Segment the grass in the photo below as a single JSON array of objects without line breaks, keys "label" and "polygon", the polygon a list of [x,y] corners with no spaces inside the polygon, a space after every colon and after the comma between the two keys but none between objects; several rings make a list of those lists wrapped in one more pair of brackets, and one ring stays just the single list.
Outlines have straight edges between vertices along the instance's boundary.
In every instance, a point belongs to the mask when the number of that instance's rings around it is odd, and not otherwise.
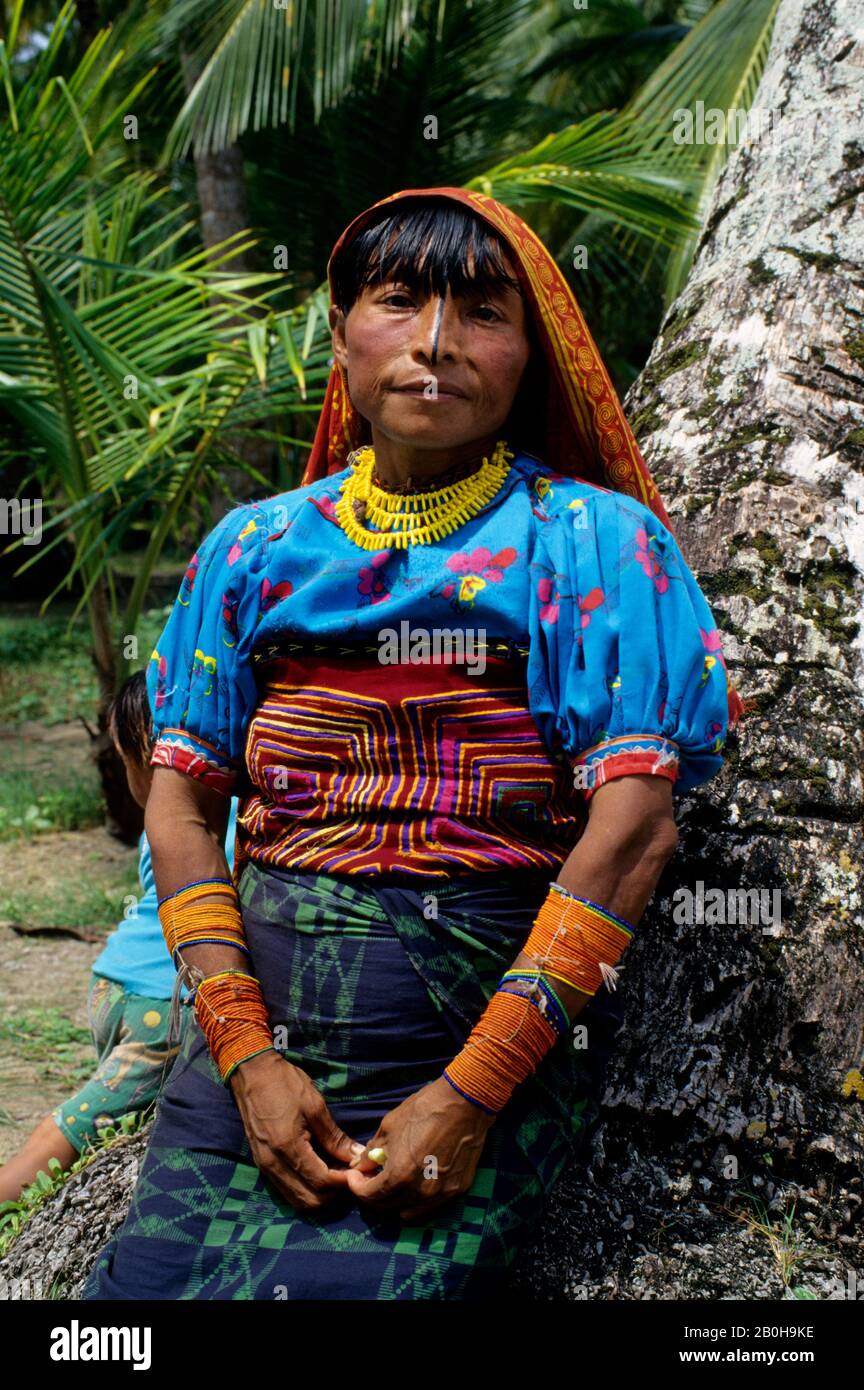
[{"label": "grass", "polygon": [[[82,720],[95,729],[98,691],[90,650],[89,628],[83,618],[70,625],[67,613],[58,608],[40,617],[35,605],[24,605],[0,618],[0,723],[10,730],[31,720],[49,727]],[[46,832],[84,830],[104,823],[104,808],[97,770],[87,753],[87,734],[81,726],[81,741],[72,757],[46,743],[38,763],[32,757],[24,733],[16,766],[15,739],[4,740],[4,766],[0,786],[0,842],[31,838]],[[139,650],[134,666],[145,667],[173,605],[147,609],[135,634]]]},{"label": "grass", "polygon": [[[0,722],[15,724],[29,719],[55,725],[82,717],[92,726],[98,699],[97,681],[92,661],[89,626],[82,616],[69,625],[68,610],[59,605],[40,617],[36,603],[8,613],[0,619]],[[136,665],[145,666],[161,632],[173,603],[144,611],[136,634],[139,656]]]},{"label": "grass", "polygon": [[84,830],[103,823],[105,814],[96,767],[87,763],[83,768],[63,774],[49,766],[33,771],[19,771],[13,776],[7,775],[0,779],[0,841],[30,839],[41,832]]},{"label": "grass", "polygon": [[806,1235],[795,1223],[797,1202],[793,1199],[779,1220],[772,1215],[763,1199],[750,1192],[739,1192],[739,1196],[752,1204],[754,1212],[745,1214],[736,1214],[736,1219],[743,1221],[750,1230],[758,1234],[767,1242],[778,1269],[779,1276],[784,1287],[796,1300],[811,1300],[816,1297],[807,1286],[793,1282],[798,1265],[813,1258],[824,1258],[830,1253],[821,1247],[807,1246],[801,1242]]},{"label": "grass", "polygon": [[[13,1045],[16,1054],[31,1064],[36,1064],[43,1079],[63,1081],[73,1087],[86,1080],[93,1072],[92,1046],[89,1030],[75,1025],[55,1007],[30,1009],[19,1014],[10,1013],[0,1018],[0,1049],[4,1043]],[[81,1060],[81,1048],[88,1047],[87,1057]]]},{"label": "grass", "polygon": [[57,612],[40,617],[34,610],[10,614],[0,618],[0,722],[17,723],[26,720],[40,720],[50,723],[64,722],[82,716],[91,720],[98,694],[94,668],[89,655],[89,639],[86,624],[79,620],[69,629],[67,619]]},{"label": "grass", "polygon": [[71,874],[64,882],[62,893],[46,894],[44,883],[37,884],[33,895],[19,891],[0,893],[0,919],[29,926],[52,927],[100,928],[113,929],[123,916],[126,905],[125,899],[130,896],[140,897],[142,891],[137,874],[137,862],[124,865],[99,864],[98,878],[84,873]]}]

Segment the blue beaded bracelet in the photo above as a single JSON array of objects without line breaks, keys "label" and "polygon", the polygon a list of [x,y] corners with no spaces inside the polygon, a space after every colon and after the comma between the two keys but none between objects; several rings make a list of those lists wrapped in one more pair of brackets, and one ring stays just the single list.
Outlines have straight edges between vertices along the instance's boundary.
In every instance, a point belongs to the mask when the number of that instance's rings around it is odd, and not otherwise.
[{"label": "blue beaded bracelet", "polygon": [[529,999],[536,1007],[540,1007],[538,999],[521,990],[507,987],[507,981],[528,980],[537,985],[546,998],[547,1010],[543,1012],[552,1025],[559,1037],[564,1036],[569,1028],[569,1019],[566,1011],[557,994],[544,978],[536,973],[517,971],[506,972],[499,985],[497,991],[518,994]]}]

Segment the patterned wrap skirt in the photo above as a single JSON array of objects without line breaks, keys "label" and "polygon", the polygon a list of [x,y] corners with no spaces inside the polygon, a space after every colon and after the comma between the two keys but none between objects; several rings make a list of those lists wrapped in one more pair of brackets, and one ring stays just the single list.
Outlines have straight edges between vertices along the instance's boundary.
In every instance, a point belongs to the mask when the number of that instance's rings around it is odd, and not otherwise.
[{"label": "patterned wrap skirt", "polygon": [[[222,1084],[194,1018],[157,1106],[156,1118],[126,1220],[97,1258],[84,1290],[84,1300],[158,1299],[163,1300],[368,1300],[483,1299],[500,1295],[507,1273],[563,1168],[577,1154],[599,1111],[608,1059],[622,1022],[620,992],[602,988],[577,1016],[581,1046],[563,1036],[490,1127],[471,1189],[407,1224],[346,1192],[314,1214],[298,1212],[272,1189],[255,1166],[231,1088]],[[280,871],[248,861],[240,877],[239,893],[249,948],[282,1055],[306,1072],[322,1093],[337,1123],[352,1138],[368,1143],[385,1114],[440,1074],[462,1045],[525,940],[548,889],[549,871],[424,881],[407,887],[377,879]]]}]

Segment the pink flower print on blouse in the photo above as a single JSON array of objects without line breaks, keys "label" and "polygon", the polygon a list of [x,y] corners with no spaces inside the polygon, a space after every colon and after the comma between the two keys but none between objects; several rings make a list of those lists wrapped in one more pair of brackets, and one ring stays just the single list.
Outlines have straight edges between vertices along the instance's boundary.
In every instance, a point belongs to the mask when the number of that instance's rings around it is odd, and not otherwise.
[{"label": "pink flower print on blouse", "polygon": [[583,598],[577,595],[577,604],[581,617],[580,625],[583,630],[589,625],[591,612],[601,605],[605,599],[604,591],[596,586]]},{"label": "pink flower print on blouse", "polygon": [[541,578],[538,582],[537,594],[541,605],[539,615],[540,621],[552,624],[557,623],[559,612],[559,601],[561,597],[560,592],[555,589],[554,581],[549,578]]},{"label": "pink flower print on blouse", "polygon": [[167,662],[165,657],[158,654],[158,651],[154,650],[151,659],[157,661],[157,679],[155,701],[155,708],[158,712],[164,704],[168,693],[166,688],[167,684]]},{"label": "pink flower print on blouse", "polygon": [[238,636],[237,614],[239,599],[231,599],[227,594],[223,593],[222,598],[222,611],[223,623],[230,636],[231,641],[223,634],[223,643],[229,647],[234,647]]},{"label": "pink flower print on blouse", "polygon": [[380,603],[390,598],[387,578],[382,572],[382,568],[390,557],[390,550],[383,550],[372,555],[369,565],[362,566],[358,575],[358,593],[370,604]]},{"label": "pink flower print on blouse", "polygon": [[709,721],[705,727],[705,737],[706,741],[713,740],[712,751],[716,753],[721,751],[724,745],[724,740],[722,736],[723,725],[716,721]]},{"label": "pink flower print on blouse", "polygon": [[710,672],[719,660],[725,672],[726,667],[721,648],[721,641],[719,631],[715,626],[709,633],[700,628],[700,633],[706,653],[702,675],[700,681],[700,686],[704,686],[708,679]]},{"label": "pink flower print on blouse", "polygon": [[487,547],[479,547],[471,552],[458,552],[447,559],[447,569],[461,577],[459,584],[448,583],[441,590],[442,596],[453,600],[452,606],[457,609],[464,606],[472,606],[477,594],[489,583],[501,583],[504,578],[504,572],[517,557],[517,551],[511,547],[506,547],[492,555]]},{"label": "pink flower print on blouse", "polygon": [[[557,623],[560,609],[561,592],[555,587],[555,580],[547,577],[538,580],[538,597],[540,601],[540,621],[552,624]],[[580,616],[580,628],[584,629],[590,624],[592,612],[604,602],[605,596],[603,589],[595,587],[584,596],[576,595],[577,608]],[[581,631],[576,638],[577,643],[582,642]]]},{"label": "pink flower print on blouse", "polygon": [[504,579],[503,571],[513,563],[517,556],[517,551],[511,547],[506,547],[494,555],[485,547],[479,547],[471,552],[456,552],[447,560],[447,568],[457,574],[465,575],[472,574],[484,578],[487,582],[500,583]]},{"label": "pink flower print on blouse", "polygon": [[199,565],[199,558],[197,550],[191,560],[189,566],[186,571],[181,586],[181,590],[177,601],[183,606],[188,606],[194,589],[195,580]]},{"label": "pink flower print on blouse", "polygon": [[269,579],[265,577],[262,582],[260,592],[258,621],[266,613],[276,606],[284,599],[291,595],[293,591],[293,585],[291,581],[285,580],[273,585]]},{"label": "pink flower print on blouse", "polygon": [[649,537],[645,529],[641,526],[636,533],[637,548],[635,554],[646,575],[651,578],[658,593],[665,593],[669,586],[669,580],[656,553],[652,548],[651,543],[656,537]]},{"label": "pink flower print on blouse", "polygon": [[339,525],[335,509],[335,499],[327,493],[318,498],[310,498],[312,505],[316,507],[320,514],[335,525]]}]

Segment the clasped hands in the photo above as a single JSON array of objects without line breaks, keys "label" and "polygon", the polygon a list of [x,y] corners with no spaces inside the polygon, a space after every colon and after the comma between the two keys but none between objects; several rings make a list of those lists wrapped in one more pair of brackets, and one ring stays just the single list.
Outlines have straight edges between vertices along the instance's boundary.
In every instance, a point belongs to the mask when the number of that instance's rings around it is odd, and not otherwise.
[{"label": "clasped hands", "polygon": [[[404,1221],[418,1218],[471,1187],[487,1133],[495,1118],[460,1095],[443,1076],[421,1088],[385,1116],[366,1146],[351,1139],[336,1123],[324,1099],[308,1075],[273,1051],[266,1051],[241,1064],[229,1079],[258,1169],[294,1208],[305,1213],[319,1211],[346,1190],[383,1213],[394,1214]],[[379,1146],[386,1150],[387,1159],[382,1168],[367,1155]],[[339,1165],[330,1166],[314,1151],[312,1137]]]}]

